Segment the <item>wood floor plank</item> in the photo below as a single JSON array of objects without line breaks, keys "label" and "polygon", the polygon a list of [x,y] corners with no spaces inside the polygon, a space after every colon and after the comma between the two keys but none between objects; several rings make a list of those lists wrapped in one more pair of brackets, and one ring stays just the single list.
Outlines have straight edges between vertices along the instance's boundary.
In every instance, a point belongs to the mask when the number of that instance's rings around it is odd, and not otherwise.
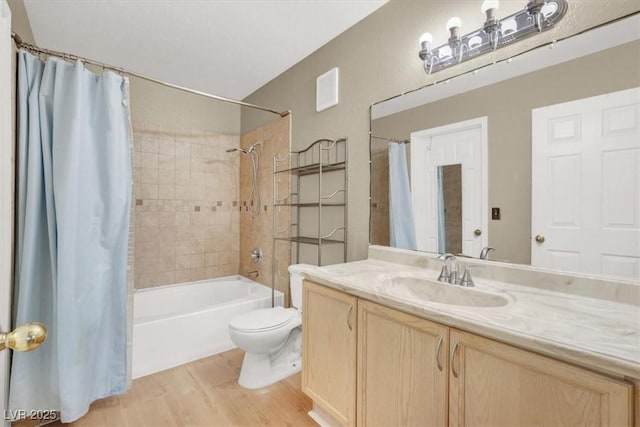
[{"label": "wood floor plank", "polygon": [[103,399],[94,403],[86,416],[71,424],[55,423],[51,426],[96,427],[110,427],[115,426],[138,427],[243,426],[312,426],[316,425],[307,414],[312,405],[311,400],[300,390],[300,373],[272,386],[257,390],[246,390],[236,384],[244,353],[239,350],[232,350],[224,353],[206,358],[162,372],[134,380],[131,389],[124,395]]}]

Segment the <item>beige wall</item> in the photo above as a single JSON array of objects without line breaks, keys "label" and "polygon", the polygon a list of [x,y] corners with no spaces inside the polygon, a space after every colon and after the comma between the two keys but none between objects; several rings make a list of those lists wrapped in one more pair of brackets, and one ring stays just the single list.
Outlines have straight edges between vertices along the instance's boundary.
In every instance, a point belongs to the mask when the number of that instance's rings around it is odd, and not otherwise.
[{"label": "beige wall", "polygon": [[21,37],[24,42],[32,44],[34,43],[34,39],[33,35],[24,4],[24,0],[7,0],[12,14],[12,31],[16,32]]},{"label": "beige wall", "polygon": [[214,133],[240,135],[240,107],[235,105],[214,100],[163,86],[137,78],[130,78],[131,118],[134,123],[144,122],[157,124],[165,127],[169,126],[176,129],[195,130]]},{"label": "beige wall", "polygon": [[468,92],[373,121],[372,134],[408,140],[411,132],[484,116],[488,117],[489,184],[489,207],[501,207],[501,221],[489,220],[489,246],[496,248],[493,258],[524,264],[530,264],[531,208],[531,109],[640,86],[640,42],[633,42],[624,45]]},{"label": "beige wall", "polygon": [[[636,0],[570,1],[568,14],[557,28],[431,76],[425,74],[417,57],[419,36],[425,31],[432,31],[436,40],[442,41],[446,39],[445,23],[451,15],[461,16],[465,29],[479,28],[483,20],[477,0],[448,1],[444,0],[391,0],[390,2],[246,98],[247,101],[293,112],[292,147],[298,149],[321,137],[348,136],[350,145],[349,184],[349,260],[366,258],[369,231],[366,219],[369,215],[369,105],[397,94],[490,62],[496,59],[506,58],[539,44],[574,33],[621,16],[640,10],[640,3]],[[340,69],[340,102],[337,106],[319,113],[315,112],[315,78],[335,66]],[[243,133],[265,123],[252,112],[243,110],[242,115]],[[524,1],[502,2],[500,14],[525,6]]]}]

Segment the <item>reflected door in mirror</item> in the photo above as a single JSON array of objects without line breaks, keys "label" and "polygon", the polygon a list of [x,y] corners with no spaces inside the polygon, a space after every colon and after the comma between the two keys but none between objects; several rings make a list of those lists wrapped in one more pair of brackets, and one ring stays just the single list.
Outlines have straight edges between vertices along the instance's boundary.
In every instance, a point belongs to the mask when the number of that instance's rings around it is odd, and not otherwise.
[{"label": "reflected door in mirror", "polygon": [[411,169],[412,197],[418,250],[437,252],[452,251],[446,247],[446,228],[442,220],[445,216],[442,208],[444,195],[438,182],[439,171],[446,171],[447,165],[459,165],[461,178],[461,250],[455,252],[471,256],[478,257],[482,248],[487,245],[487,220],[486,153],[486,117],[411,133]]},{"label": "reflected door in mirror", "polygon": [[636,279],[640,279],[640,87],[545,107],[533,110],[532,203],[532,265],[562,270]]}]

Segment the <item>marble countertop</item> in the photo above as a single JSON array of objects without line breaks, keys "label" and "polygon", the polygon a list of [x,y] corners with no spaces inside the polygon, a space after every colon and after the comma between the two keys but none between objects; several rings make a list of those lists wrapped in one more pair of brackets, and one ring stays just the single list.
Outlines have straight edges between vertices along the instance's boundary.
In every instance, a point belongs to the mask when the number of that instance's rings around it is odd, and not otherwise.
[{"label": "marble countertop", "polygon": [[[439,271],[375,259],[353,262],[323,267],[305,266],[301,270],[307,279],[386,306],[394,308],[449,326],[474,333],[582,366],[613,375],[640,380],[640,305],[596,298],[518,284],[513,284],[485,278],[474,278],[476,288],[471,288],[471,292],[486,292],[500,295],[508,300],[507,305],[494,307],[482,307],[442,304],[421,299],[401,286],[397,286],[390,278],[399,275],[436,280]],[[438,285],[453,286],[445,283],[434,282]],[[465,291],[470,288],[460,288]]]}]

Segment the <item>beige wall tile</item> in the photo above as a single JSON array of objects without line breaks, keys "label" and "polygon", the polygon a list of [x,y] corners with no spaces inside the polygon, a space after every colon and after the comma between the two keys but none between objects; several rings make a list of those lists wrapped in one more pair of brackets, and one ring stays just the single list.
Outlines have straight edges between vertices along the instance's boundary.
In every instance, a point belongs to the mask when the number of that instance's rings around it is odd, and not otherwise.
[{"label": "beige wall tile", "polygon": [[176,255],[176,269],[179,270],[189,269],[191,264],[191,260],[190,255]]},{"label": "beige wall tile", "polygon": [[141,167],[144,168],[157,169],[158,167],[158,155],[157,153],[153,153],[141,152],[139,156],[141,160]]},{"label": "beige wall tile", "polygon": [[188,270],[190,271],[190,280],[193,281],[203,280],[207,278],[207,273],[205,268],[196,268]]},{"label": "beige wall tile", "polygon": [[192,254],[190,257],[190,268],[204,268],[205,266],[205,259],[204,254],[198,253],[200,254]]},{"label": "beige wall tile", "polygon": [[158,153],[168,155],[175,156],[176,152],[176,143],[175,138],[168,136],[162,136],[159,140]]},{"label": "beige wall tile", "polygon": [[142,199],[157,199],[158,197],[158,185],[156,184],[141,184],[140,186],[139,197]]},{"label": "beige wall tile", "polygon": [[185,170],[180,169],[182,170],[176,170],[175,173],[175,184],[178,185],[188,186],[190,182],[191,177],[189,169]]},{"label": "beige wall tile", "polygon": [[158,157],[158,165],[159,169],[164,170],[175,170],[176,166],[176,157],[173,155],[159,154]]},{"label": "beige wall tile", "polygon": [[158,139],[156,135],[146,135],[141,138],[140,144],[140,151],[148,153],[158,153]]},{"label": "beige wall tile", "polygon": [[140,182],[143,184],[157,184],[158,182],[158,169],[156,168],[141,168],[140,171]]},{"label": "beige wall tile", "polygon": [[239,270],[240,230],[240,217],[237,206],[232,203],[239,200],[240,175],[240,156],[224,152],[228,148],[239,146],[239,137],[202,132],[164,129],[134,123],[134,167],[133,176],[135,197],[142,202],[134,206],[134,221],[136,226],[133,236],[136,250],[133,258],[136,287],[151,287],[238,274]]},{"label": "beige wall tile", "polygon": [[182,270],[176,270],[175,273],[175,283],[185,283],[190,281],[190,272],[187,268]]},{"label": "beige wall tile", "polygon": [[190,146],[191,146],[190,142],[186,141],[178,141],[178,139],[175,143],[175,155],[178,157],[184,157],[189,158],[190,154]]},{"label": "beige wall tile", "polygon": [[213,267],[219,265],[219,258],[218,253],[206,253],[205,256],[205,265],[208,267]]},{"label": "beige wall tile", "polygon": [[162,212],[158,213],[158,225],[161,226],[176,226],[175,221],[176,213],[174,212]]},{"label": "beige wall tile", "polygon": [[158,187],[158,199],[172,200],[176,198],[176,186],[174,185],[166,185],[160,184]]}]

